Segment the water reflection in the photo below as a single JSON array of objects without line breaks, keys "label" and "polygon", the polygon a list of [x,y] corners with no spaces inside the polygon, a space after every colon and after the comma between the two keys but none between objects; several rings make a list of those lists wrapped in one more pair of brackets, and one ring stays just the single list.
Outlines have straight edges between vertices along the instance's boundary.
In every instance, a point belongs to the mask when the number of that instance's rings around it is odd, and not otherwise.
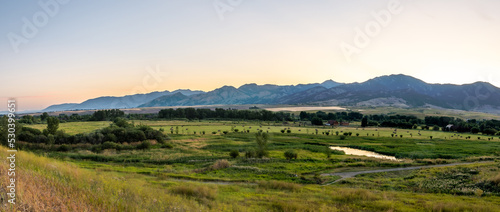
[{"label": "water reflection", "polygon": [[329,147],[333,150],[340,150],[345,152],[345,154],[350,155],[354,155],[371,157],[383,159],[393,160],[397,161],[397,160],[394,156],[390,156],[384,155],[377,153],[369,151],[356,149],[345,147]]}]

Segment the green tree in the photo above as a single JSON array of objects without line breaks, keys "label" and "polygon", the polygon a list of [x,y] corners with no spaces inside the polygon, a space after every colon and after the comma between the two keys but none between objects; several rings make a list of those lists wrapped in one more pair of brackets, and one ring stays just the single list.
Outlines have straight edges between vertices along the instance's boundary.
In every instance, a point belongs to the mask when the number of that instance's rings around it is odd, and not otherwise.
[{"label": "green tree", "polygon": [[483,131],[483,134],[488,135],[495,135],[497,132],[497,130],[490,128],[486,129]]},{"label": "green tree", "polygon": [[256,133],[256,141],[257,145],[256,156],[260,158],[265,157],[263,156],[268,156],[267,146],[269,137],[270,136],[266,133],[264,133],[259,131],[259,132]]},{"label": "green tree", "polygon": [[366,116],[364,116],[361,122],[361,126],[364,127],[368,126],[368,117]]},{"label": "green tree", "polygon": [[239,155],[239,151],[234,149],[230,151],[230,157],[235,158],[237,158]]},{"label": "green tree", "polygon": [[40,116],[41,120],[41,121],[45,121],[49,116],[47,112],[45,112]]},{"label": "green tree", "polygon": [[328,145],[325,145],[325,153],[328,159],[329,157],[330,159],[332,152],[332,151]]},{"label": "green tree", "polygon": [[322,119],[318,117],[315,117],[311,119],[311,124],[314,125],[323,125],[323,121]]},{"label": "green tree", "polygon": [[30,115],[26,115],[22,117],[19,121],[19,123],[33,124],[34,122],[34,117]]},{"label": "green tree", "polygon": [[137,149],[142,150],[146,150],[151,148],[152,144],[148,141],[146,141],[148,140],[144,141],[136,147]]},{"label": "green tree", "polygon": [[115,125],[122,128],[126,128],[130,126],[130,125],[125,119],[121,118],[115,118],[114,121],[113,121]]},{"label": "green tree", "polygon": [[295,159],[297,159],[298,155],[295,151],[291,150],[289,150],[285,152],[284,155],[287,160],[290,160],[294,158]]},{"label": "green tree", "polygon": [[48,117],[47,120],[47,129],[48,133],[53,135],[54,134],[57,132],[59,125],[59,119],[58,119],[54,117]]}]

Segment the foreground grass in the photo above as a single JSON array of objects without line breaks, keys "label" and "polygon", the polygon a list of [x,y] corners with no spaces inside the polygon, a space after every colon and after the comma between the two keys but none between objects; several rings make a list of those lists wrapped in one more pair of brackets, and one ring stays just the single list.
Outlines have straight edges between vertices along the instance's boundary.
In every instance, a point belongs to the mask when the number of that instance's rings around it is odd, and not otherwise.
[{"label": "foreground grass", "polygon": [[[69,145],[72,150],[65,152],[34,150],[36,154],[18,151],[17,171],[18,179],[18,204],[14,207],[4,202],[8,199],[4,196],[1,211],[27,210],[32,211],[500,211],[498,188],[500,180],[498,163],[493,162],[476,167],[436,169],[396,173],[380,173],[347,179],[343,183],[326,186],[319,185],[339,179],[335,177],[321,177],[321,173],[362,170],[467,161],[494,160],[500,156],[500,143],[497,137],[489,142],[486,137],[468,141],[453,133],[429,131],[421,131],[422,136],[418,136],[418,130],[398,130],[398,137],[391,137],[395,129],[381,128],[321,128],[289,126],[293,133],[280,133],[284,126],[273,123],[214,121],[193,122],[179,121],[135,121],[158,129],[162,127],[171,138],[172,148],[160,148],[159,144],[148,150],[125,150],[107,149],[97,152],[92,152],[89,145]],[[391,161],[366,157],[336,154],[326,158],[325,146],[345,146],[369,150],[398,157],[403,161]],[[243,158],[245,151],[255,148],[255,133],[258,128],[270,132],[269,157],[261,159]],[[99,125],[74,122],[60,127],[73,133],[88,132]],[[6,161],[0,161],[0,190],[6,190],[8,165]],[[297,159],[287,160],[282,153],[292,149],[299,154]],[[354,133],[343,140],[334,131]],[[228,153],[236,149],[241,155],[237,158],[231,158]],[[0,157],[7,158],[6,148],[0,148]],[[221,133],[232,128],[239,129],[237,133]],[[179,128],[179,134],[170,132],[170,128]],[[458,190],[447,189],[455,186]],[[249,129],[251,133],[241,133]],[[427,138],[432,134],[434,139]]]},{"label": "foreground grass", "polygon": [[[256,185],[239,184],[229,185],[205,184],[174,181],[156,177],[81,169],[70,163],[47,158],[20,151],[17,155],[18,198],[15,208],[3,202],[1,210],[6,211],[26,210],[31,211],[499,211],[499,197],[458,196],[442,194],[423,194],[408,192],[385,191],[313,185],[301,185],[273,181],[261,182]],[[0,165],[1,175],[1,189],[6,189],[6,170],[8,165],[4,160]],[[0,148],[0,156],[5,158],[7,153],[5,148]]]},{"label": "foreground grass", "polygon": [[[5,202],[2,205],[2,212],[7,210],[14,211],[23,210],[32,211],[168,211],[178,209],[188,211],[205,209],[208,208],[194,201],[171,194],[166,190],[148,186],[145,181],[139,180],[131,176],[122,176],[110,173],[81,169],[72,164],[34,155],[35,154],[19,151],[16,155],[17,204],[14,206]],[[0,166],[1,189],[5,191],[8,180],[7,172],[8,166],[7,161],[1,161]],[[5,147],[0,147],[0,154],[2,158],[7,158],[7,153]]]}]

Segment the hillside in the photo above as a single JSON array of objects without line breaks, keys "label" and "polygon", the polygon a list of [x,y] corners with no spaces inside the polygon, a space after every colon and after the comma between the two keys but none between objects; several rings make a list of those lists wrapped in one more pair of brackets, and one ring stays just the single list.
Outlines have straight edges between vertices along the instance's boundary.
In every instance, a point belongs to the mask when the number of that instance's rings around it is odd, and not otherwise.
[{"label": "hillside", "polygon": [[144,102],[148,102],[160,97],[180,93],[187,96],[192,95],[203,93],[202,91],[181,90],[171,91],[153,92],[145,94],[141,94],[129,95],[121,97],[100,97],[92,99],[87,100],[81,103],[72,103],[53,105],[48,107],[43,110],[43,112],[65,111],[72,110],[81,110],[104,109],[116,109],[135,108],[144,103]]},{"label": "hillside", "polygon": [[361,83],[352,83],[344,84],[329,80],[319,83],[291,85],[258,85],[254,83],[243,85],[237,88],[227,85],[208,92],[199,91],[183,90],[156,92],[118,97],[100,97],[88,100],[78,104],[67,104],[55,105],[48,107],[43,111],[54,111],[123,108],[177,106],[212,105],[276,104],[299,105],[307,104],[337,106],[389,106],[405,108],[422,107],[426,106],[500,114],[500,89],[486,82],[479,82],[461,85],[445,84],[431,84],[410,76],[400,74],[377,77]]}]

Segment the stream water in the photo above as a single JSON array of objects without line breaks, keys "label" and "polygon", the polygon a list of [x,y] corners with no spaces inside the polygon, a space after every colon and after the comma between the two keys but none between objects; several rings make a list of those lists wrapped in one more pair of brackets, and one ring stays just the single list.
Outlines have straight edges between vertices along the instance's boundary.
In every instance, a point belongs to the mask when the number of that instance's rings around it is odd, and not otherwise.
[{"label": "stream water", "polygon": [[350,155],[355,155],[371,157],[383,159],[393,160],[397,161],[397,160],[394,156],[390,156],[384,155],[377,153],[369,151],[356,149],[352,148],[344,147],[340,147],[332,146],[331,149],[336,150],[340,150],[345,152],[345,154]]}]

